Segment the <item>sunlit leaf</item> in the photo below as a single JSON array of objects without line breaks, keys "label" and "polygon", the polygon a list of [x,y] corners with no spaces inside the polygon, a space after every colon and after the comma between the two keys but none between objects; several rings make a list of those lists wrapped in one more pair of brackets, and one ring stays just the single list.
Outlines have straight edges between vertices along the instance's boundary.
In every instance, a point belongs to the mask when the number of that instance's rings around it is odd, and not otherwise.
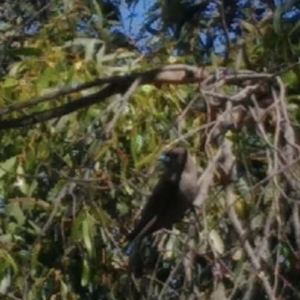
[{"label": "sunlit leaf", "polygon": [[7,88],[16,87],[19,83],[19,81],[13,77],[6,77],[5,81],[3,82],[2,87]]},{"label": "sunlit leaf", "polygon": [[256,29],[254,25],[255,24],[252,24],[248,22],[244,21],[246,20],[242,20],[240,21],[242,26],[250,33],[254,32]]},{"label": "sunlit leaf", "polygon": [[17,272],[18,271],[18,267],[15,261],[11,255],[4,249],[2,249],[4,248],[0,249],[0,259],[6,263],[11,267],[12,267],[14,272]]},{"label": "sunlit leaf", "polygon": [[88,285],[89,284],[90,276],[90,269],[89,264],[86,259],[83,259],[82,264],[83,264],[83,268],[81,276],[81,285],[84,286]]},{"label": "sunlit leaf", "polygon": [[[8,291],[11,284],[12,278],[11,274],[7,268],[4,276],[4,274],[0,274],[2,275],[0,281],[0,295],[4,295],[7,294]],[[0,254],[0,263],[2,259],[1,256],[1,252]],[[3,266],[5,265],[4,263]]]},{"label": "sunlit leaf", "polygon": [[117,206],[118,212],[119,210],[120,215],[124,215],[124,214],[128,213],[129,209],[127,205],[124,203],[118,203]]},{"label": "sunlit leaf", "polygon": [[19,203],[17,202],[12,202],[8,204],[7,203],[5,210],[7,215],[8,215],[14,218],[17,222],[19,226],[22,226],[24,223],[26,219],[26,217],[23,212],[21,208]]},{"label": "sunlit leaf", "polygon": [[0,162],[0,178],[4,176],[6,174],[10,172],[14,169],[16,162],[16,157],[12,157],[3,162]]},{"label": "sunlit leaf", "polygon": [[218,282],[218,283],[216,287],[216,288],[211,295],[210,299],[213,300],[227,300],[228,298],[226,296],[226,290],[224,284],[222,282]]},{"label": "sunlit leaf", "polygon": [[224,249],[225,247],[223,242],[220,236],[216,230],[211,230],[209,234],[209,239],[211,243],[211,244],[214,249],[218,254],[222,254],[224,253]]},{"label": "sunlit leaf", "polygon": [[83,241],[89,255],[89,257],[93,257],[94,255],[93,235],[93,227],[94,223],[92,219],[88,214],[87,217],[83,220],[82,225],[82,231]]}]

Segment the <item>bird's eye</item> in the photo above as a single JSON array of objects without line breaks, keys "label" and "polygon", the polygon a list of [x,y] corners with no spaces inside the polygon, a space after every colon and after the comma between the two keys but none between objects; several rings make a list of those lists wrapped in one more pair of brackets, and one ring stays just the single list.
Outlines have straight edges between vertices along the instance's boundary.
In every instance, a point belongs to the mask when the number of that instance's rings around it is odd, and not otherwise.
[{"label": "bird's eye", "polygon": [[167,153],[162,153],[159,158],[160,161],[166,162],[170,162],[171,158],[169,154]]}]

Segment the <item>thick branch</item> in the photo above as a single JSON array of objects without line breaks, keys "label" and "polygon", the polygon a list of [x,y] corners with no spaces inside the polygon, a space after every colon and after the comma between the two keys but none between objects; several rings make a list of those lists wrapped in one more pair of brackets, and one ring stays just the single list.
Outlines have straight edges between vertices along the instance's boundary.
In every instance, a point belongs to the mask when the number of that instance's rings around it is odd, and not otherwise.
[{"label": "thick branch", "polygon": [[[16,110],[18,110],[32,106],[50,100],[94,87],[99,87],[105,84],[114,84],[120,86],[127,86],[138,78],[140,78],[142,84],[162,84],[166,83],[173,84],[182,84],[200,82],[208,76],[208,71],[205,71],[204,68],[200,68],[184,65],[171,65],[160,68],[158,68],[142,72],[134,72],[134,73],[122,76],[114,76],[106,78],[100,78],[87,83],[80,84],[74,87],[66,87],[29,100],[11,104],[0,109],[0,115],[6,114]],[[121,92],[117,90],[116,92]]]}]

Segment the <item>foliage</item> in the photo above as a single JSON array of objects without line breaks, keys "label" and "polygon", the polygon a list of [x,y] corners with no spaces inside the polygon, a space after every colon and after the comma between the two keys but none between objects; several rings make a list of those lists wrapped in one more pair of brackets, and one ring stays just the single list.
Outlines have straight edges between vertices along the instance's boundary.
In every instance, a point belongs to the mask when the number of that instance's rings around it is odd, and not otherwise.
[{"label": "foliage", "polygon": [[[0,294],[9,299],[130,299],[188,299],[193,296],[198,299],[237,299],[248,293],[261,298],[266,294],[266,285],[259,275],[266,275],[277,296],[283,293],[285,299],[299,298],[298,267],[299,241],[297,223],[299,216],[297,200],[298,164],[289,165],[282,157],[288,157],[286,146],[290,140],[286,130],[296,131],[299,121],[299,67],[296,63],[299,53],[298,24],[281,22],[277,7],[268,18],[255,22],[250,17],[250,13],[244,13],[239,35],[225,44],[227,55],[221,58],[206,48],[192,47],[195,36],[184,35],[184,31],[192,35],[222,25],[220,19],[215,18],[211,24],[196,23],[197,19],[185,20],[178,29],[174,24],[182,11],[187,11],[193,6],[183,1],[175,1],[172,11],[166,1],[161,1],[163,31],[155,33],[157,43],[151,45],[156,52],[143,57],[124,34],[112,31],[113,24],[121,19],[117,1],[81,1],[67,5],[67,1],[38,1],[40,7],[34,9],[34,4],[22,7],[19,1],[5,2],[19,20],[12,23],[7,17],[3,40],[11,46],[4,51],[0,89],[0,109],[69,86],[74,86],[98,78],[127,74],[137,70],[141,71],[170,62],[203,61],[213,69],[225,65],[236,70],[249,69],[253,77],[268,73],[274,74],[275,82],[264,77],[255,91],[241,104],[250,116],[254,108],[246,102],[254,97],[261,106],[257,111],[268,116],[263,121],[244,118],[235,122],[236,127],[226,127],[226,106],[223,102],[247,89],[244,79],[238,82],[206,83],[200,92],[196,85],[166,86],[140,85],[127,102],[118,94],[84,109],[28,127],[1,131],[0,168]],[[216,155],[227,146],[235,160],[235,180],[232,193],[228,191],[230,171],[218,167],[213,173],[201,212],[191,213],[170,233],[158,233],[154,241],[145,241],[135,261],[130,261],[122,252],[125,235],[131,228],[159,175],[156,157],[165,147],[182,143],[196,158],[199,165],[205,170]],[[0,121],[53,109],[98,90],[94,87],[29,107],[0,114]],[[32,16],[45,5],[47,9],[37,14],[38,29],[26,34]],[[260,261],[258,269],[245,248],[245,240],[251,245]],[[145,274],[138,279],[128,271],[130,264],[141,266]],[[218,123],[221,117],[225,131],[220,133],[223,138],[221,143],[215,135],[213,124]],[[241,237],[232,220],[235,212],[246,234]],[[228,0],[231,13],[227,18],[229,24],[240,8]],[[278,96],[280,88],[278,74],[286,86],[285,97]],[[232,196],[233,212],[226,201],[228,194]],[[149,21],[159,9],[149,10]],[[218,100],[218,104],[211,105],[211,98]],[[169,35],[165,34],[169,28],[175,29]],[[179,56],[171,56],[178,49]],[[197,224],[196,229],[191,227],[190,223]],[[222,152],[224,160],[229,158]]]}]

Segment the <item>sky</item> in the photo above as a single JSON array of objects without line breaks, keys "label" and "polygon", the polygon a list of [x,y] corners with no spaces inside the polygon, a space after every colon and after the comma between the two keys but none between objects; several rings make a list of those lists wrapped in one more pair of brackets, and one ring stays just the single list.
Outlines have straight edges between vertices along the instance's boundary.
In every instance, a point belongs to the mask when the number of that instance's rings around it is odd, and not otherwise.
[{"label": "sky", "polygon": [[[137,45],[139,47],[143,47],[145,43],[146,39],[140,39],[139,32],[142,27],[147,16],[146,14],[148,10],[158,0],[139,0],[134,6],[128,7],[125,0],[122,0],[121,9],[120,9],[122,17],[122,26],[121,30],[138,42]],[[225,40],[220,32],[220,36],[214,40],[214,48],[217,53],[222,53],[225,49]],[[289,12],[284,15],[284,19],[299,19],[299,10],[294,8]],[[261,9],[261,11],[264,11],[263,1],[255,0],[251,3],[256,7]],[[275,0],[275,4],[278,5],[281,3],[284,3],[288,0]],[[249,0],[237,0],[239,4],[244,5]],[[216,1],[212,1],[212,3],[210,6],[212,10],[215,2]],[[230,35],[231,38],[236,38],[232,32]],[[149,33],[146,37],[150,37]],[[209,8],[208,11],[209,14]],[[203,36],[200,37],[203,38]]]},{"label": "sky", "polygon": [[127,32],[131,35],[137,35],[139,30],[143,24],[143,23],[147,10],[156,2],[152,0],[141,0],[135,5],[129,8],[128,7],[124,0],[122,0],[122,3],[120,11],[121,11],[124,27],[125,32]]}]

